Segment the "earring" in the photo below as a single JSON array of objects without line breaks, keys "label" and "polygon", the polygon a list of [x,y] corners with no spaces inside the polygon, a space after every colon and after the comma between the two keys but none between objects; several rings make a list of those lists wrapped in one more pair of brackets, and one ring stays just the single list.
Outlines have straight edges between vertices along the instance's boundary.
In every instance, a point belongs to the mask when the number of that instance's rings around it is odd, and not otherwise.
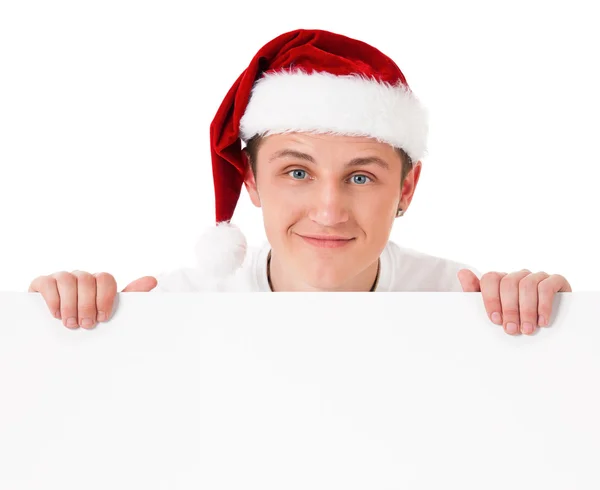
[{"label": "earring", "polygon": [[401,208],[398,208],[398,210],[396,216],[397,217],[399,217],[403,216],[404,212]]}]

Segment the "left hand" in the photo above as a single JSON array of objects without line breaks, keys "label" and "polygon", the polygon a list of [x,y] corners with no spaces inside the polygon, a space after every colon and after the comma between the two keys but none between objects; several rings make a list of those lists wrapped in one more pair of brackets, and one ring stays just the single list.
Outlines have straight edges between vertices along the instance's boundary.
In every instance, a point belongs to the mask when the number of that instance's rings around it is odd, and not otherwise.
[{"label": "left hand", "polygon": [[560,292],[572,292],[571,286],[563,276],[557,274],[551,275],[544,272],[533,273],[526,269],[514,273],[494,272],[489,272],[483,275],[480,281],[473,272],[467,269],[463,269],[458,272],[458,277],[464,292],[482,292],[485,308],[490,319],[495,324],[502,325],[507,333],[513,335],[519,332],[529,335],[535,331],[537,326],[548,326],[548,320],[551,316],[554,294]]}]

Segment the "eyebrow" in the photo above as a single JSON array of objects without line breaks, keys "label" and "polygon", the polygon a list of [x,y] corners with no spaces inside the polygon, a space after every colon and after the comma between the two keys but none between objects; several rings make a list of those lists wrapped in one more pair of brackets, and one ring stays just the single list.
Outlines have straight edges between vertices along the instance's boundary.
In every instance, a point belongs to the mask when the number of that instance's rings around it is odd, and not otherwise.
[{"label": "eyebrow", "polygon": [[[371,156],[369,157],[358,157],[353,159],[346,163],[345,167],[352,167],[361,166],[373,163],[389,171],[389,166],[387,162],[380,158],[375,156]],[[284,149],[273,154],[269,160],[270,162],[278,158],[291,157],[307,161],[312,163],[316,163],[312,156],[308,154],[294,150],[288,149]]]}]

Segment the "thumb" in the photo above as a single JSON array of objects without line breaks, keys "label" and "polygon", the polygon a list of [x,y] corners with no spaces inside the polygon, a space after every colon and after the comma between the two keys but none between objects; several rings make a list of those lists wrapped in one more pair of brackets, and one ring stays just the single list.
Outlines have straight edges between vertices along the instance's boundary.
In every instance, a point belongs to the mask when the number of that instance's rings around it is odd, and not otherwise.
[{"label": "thumb", "polygon": [[477,276],[473,272],[468,269],[462,269],[458,272],[457,276],[460,282],[464,292],[480,292],[480,282]]},{"label": "thumb", "polygon": [[146,276],[133,281],[124,288],[122,292],[149,292],[157,286],[158,282],[156,278],[151,276]]}]

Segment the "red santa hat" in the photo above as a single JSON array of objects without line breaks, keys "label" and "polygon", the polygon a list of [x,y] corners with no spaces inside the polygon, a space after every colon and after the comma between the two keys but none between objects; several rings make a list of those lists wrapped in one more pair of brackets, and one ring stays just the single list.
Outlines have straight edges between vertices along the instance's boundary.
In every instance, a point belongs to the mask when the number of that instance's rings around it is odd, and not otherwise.
[{"label": "red santa hat", "polygon": [[[214,269],[233,268],[243,259],[246,243],[240,231],[229,224],[235,210],[249,164],[241,144],[256,135],[268,135],[287,132],[308,132],[371,137],[403,150],[416,162],[425,155],[428,129],[426,110],[412,92],[402,72],[393,60],[375,48],[364,42],[327,31],[300,29],[283,34],[270,41],[260,49],[227,93],[210,126],[210,140],[215,196],[216,218],[219,240],[209,233],[199,246],[198,256],[210,257]],[[215,265],[214,261],[217,256],[236,257],[235,263]],[[208,241],[212,242],[214,254],[207,251]],[[228,253],[222,249],[225,242],[231,247]]]}]

